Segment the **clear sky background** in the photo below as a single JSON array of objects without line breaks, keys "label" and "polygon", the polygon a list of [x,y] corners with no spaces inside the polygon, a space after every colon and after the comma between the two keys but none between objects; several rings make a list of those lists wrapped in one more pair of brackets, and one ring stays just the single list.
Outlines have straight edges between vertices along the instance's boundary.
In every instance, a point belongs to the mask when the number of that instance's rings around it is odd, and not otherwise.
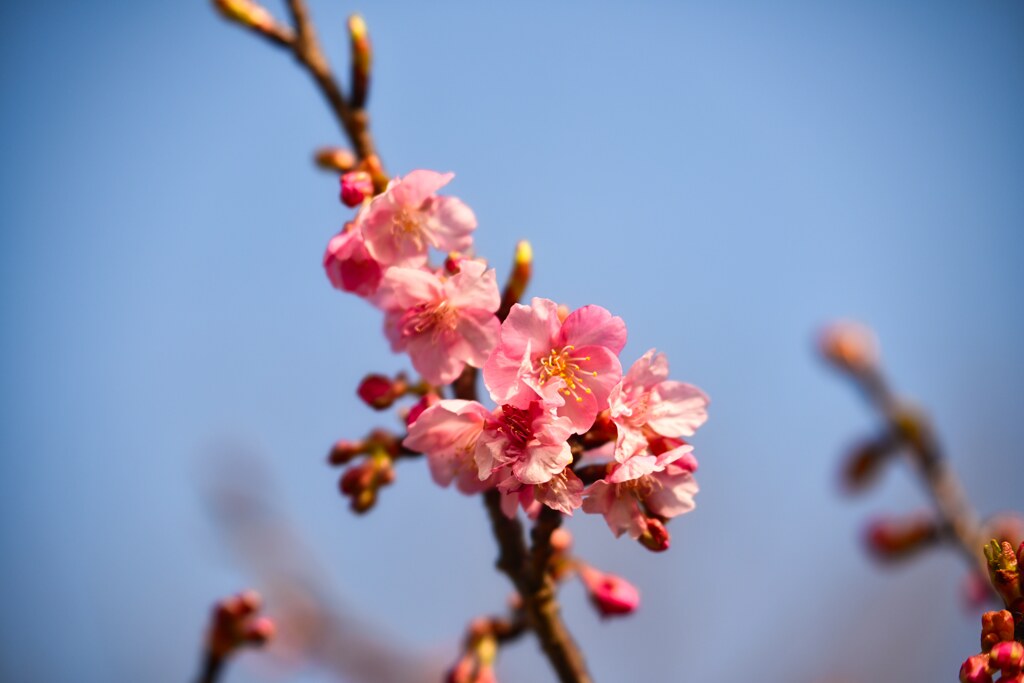
[{"label": "clear sky background", "polygon": [[[450,188],[479,215],[478,247],[504,274],[516,239],[530,238],[537,258],[530,294],[611,309],[629,324],[626,364],[653,346],[668,353],[675,378],[697,383],[712,396],[711,420],[694,440],[701,463],[698,509],[673,523],[674,546],[662,556],[610,535],[601,518],[579,515],[569,523],[586,558],[637,583],[645,603],[632,619],[600,623],[575,584],[565,590],[565,614],[599,681],[949,681],[977,645],[979,617],[961,606],[962,562],[943,552],[893,571],[881,571],[860,550],[860,526],[871,513],[914,510],[925,504],[913,478],[897,467],[864,499],[841,497],[835,477],[840,451],[875,423],[856,395],[813,357],[813,334],[825,320],[853,316],[877,328],[894,381],[930,411],[972,498],[984,513],[1024,505],[1024,354],[1024,126],[1024,4],[1013,0],[923,2],[311,3],[333,61],[345,70],[344,15],[362,10],[377,46],[372,124],[390,171],[432,168],[458,174]],[[107,2],[4,3],[0,9],[0,321],[0,680],[26,682],[188,681],[210,602],[245,585],[260,588],[261,569],[235,552],[209,514],[208,491],[226,450],[248,453],[227,477],[244,488],[258,464],[275,483],[270,495],[308,545],[349,614],[388,631],[396,646],[450,659],[468,619],[501,608],[510,588],[491,568],[495,552],[479,502],[433,486],[420,463],[401,464],[397,483],[366,518],[350,515],[323,460],[329,444],[390,420],[358,404],[353,391],[363,373],[406,368],[384,345],[376,312],[329,287],[319,264],[324,246],[350,214],[336,202],[336,179],[311,167],[311,151],[341,138],[316,90],[287,56],[219,19],[204,2]],[[319,670],[247,657],[230,670],[227,681],[327,681]],[[504,682],[551,680],[531,640],[505,653],[499,671]]]}]

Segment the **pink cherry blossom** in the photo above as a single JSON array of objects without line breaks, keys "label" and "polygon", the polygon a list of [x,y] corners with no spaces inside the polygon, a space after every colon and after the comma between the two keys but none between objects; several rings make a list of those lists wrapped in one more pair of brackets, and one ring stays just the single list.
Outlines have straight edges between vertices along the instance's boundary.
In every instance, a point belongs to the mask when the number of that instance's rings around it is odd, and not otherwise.
[{"label": "pink cherry blossom", "polygon": [[485,479],[505,467],[508,475],[498,483],[501,490],[510,490],[523,484],[530,485],[544,484],[561,473],[572,462],[572,453],[567,441],[572,432],[572,426],[568,419],[557,416],[536,400],[524,409],[505,404],[494,411],[478,443],[476,457],[480,477]]},{"label": "pink cherry blossom", "polygon": [[504,514],[510,518],[514,517],[517,510],[521,507],[531,519],[536,518],[543,504],[570,516],[582,505],[583,483],[569,467],[565,468],[545,483],[533,485],[523,484],[508,472],[508,468],[498,471],[494,478],[497,483],[497,487],[503,494],[501,504]]},{"label": "pink cherry blossom", "polygon": [[499,332],[499,322],[494,314],[500,302],[494,269],[487,271],[483,262],[467,260],[462,262],[460,272],[444,280],[429,271],[395,267],[387,269],[381,284],[378,303],[387,309],[385,330],[394,351],[408,351],[413,365],[428,383],[438,385],[449,384],[457,378],[466,365],[481,367],[496,344]]},{"label": "pink cherry blossom", "polygon": [[617,429],[615,457],[620,463],[647,451],[648,439],[660,436],[665,437],[691,436],[707,419],[708,398],[699,388],[681,382],[668,380],[668,363],[665,356],[651,349],[634,364],[610,394],[610,416]]},{"label": "pink cherry blossom", "polygon": [[381,264],[417,267],[426,263],[430,246],[443,251],[467,251],[472,243],[471,233],[476,227],[476,219],[471,209],[457,198],[436,195],[437,191],[455,176],[451,173],[443,174],[426,170],[415,170],[401,178],[394,179],[383,193],[374,198],[359,218],[360,227],[370,254]]},{"label": "pink cherry blossom", "polygon": [[481,481],[474,456],[479,438],[491,413],[478,402],[453,399],[440,401],[422,411],[409,426],[409,432],[402,444],[408,448],[425,454],[431,474],[435,482],[446,487],[455,481],[457,489],[466,494],[477,493],[490,487],[490,481]]},{"label": "pink cherry blossom", "polygon": [[617,356],[626,342],[626,330],[624,322],[599,306],[589,305],[572,312],[561,323],[557,304],[547,299],[534,298],[529,306],[515,304],[502,326],[500,342],[483,369],[485,382],[495,403],[524,408],[532,402],[540,400],[556,407],[558,414],[568,417],[577,433],[585,432],[593,423],[596,416],[606,405],[611,389],[621,380],[621,366]]},{"label": "pink cherry blossom", "polygon": [[383,272],[381,265],[371,257],[365,245],[360,230],[350,223],[344,230],[330,240],[324,255],[323,264],[329,280],[335,288],[354,293],[364,297],[370,297],[377,291]]},{"label": "pink cherry blossom", "polygon": [[699,489],[690,466],[696,462],[685,458],[680,459],[665,466],[663,470],[645,474],[637,478],[620,481],[616,471],[624,465],[616,465],[608,477],[593,484],[587,489],[582,505],[584,512],[603,515],[612,532],[617,536],[628,532],[631,537],[638,538],[647,530],[647,513],[668,519],[690,511],[695,507],[694,497]]}]

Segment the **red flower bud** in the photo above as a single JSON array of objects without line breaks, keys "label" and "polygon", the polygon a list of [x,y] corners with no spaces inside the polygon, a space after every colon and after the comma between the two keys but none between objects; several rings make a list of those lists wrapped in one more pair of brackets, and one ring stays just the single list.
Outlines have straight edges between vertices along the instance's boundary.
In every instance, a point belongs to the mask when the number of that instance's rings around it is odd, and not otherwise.
[{"label": "red flower bud", "polygon": [[1013,674],[1018,673],[1024,664],[1024,644],[1014,641],[1004,641],[995,644],[990,651],[989,656],[991,667],[1004,673]]},{"label": "red flower bud", "polygon": [[377,410],[382,410],[391,406],[400,395],[397,391],[396,382],[386,376],[379,374],[369,374],[361,381],[357,391],[358,396],[369,406]]},{"label": "red flower bud", "polygon": [[343,204],[351,208],[361,205],[365,199],[373,196],[373,182],[370,174],[364,171],[351,171],[341,176],[340,183],[340,198]]},{"label": "red flower bud", "polygon": [[361,441],[356,442],[345,440],[339,440],[333,446],[329,454],[328,460],[331,465],[341,465],[346,464],[357,456],[366,452],[366,443]]},{"label": "red flower bud", "polygon": [[868,550],[880,561],[893,561],[905,559],[936,542],[939,538],[939,531],[933,519],[925,514],[917,514],[902,519],[896,518],[879,519],[870,523],[866,529],[865,540]]},{"label": "red flower bud", "polygon": [[976,655],[969,658],[962,664],[959,674],[961,683],[992,683],[992,677],[988,669],[988,657],[981,655]]},{"label": "red flower bud", "polygon": [[993,645],[999,642],[1012,640],[1014,633],[1014,622],[1012,614],[1006,610],[985,612],[982,616],[982,623],[981,646],[982,652],[989,652]]},{"label": "red flower bud", "polygon": [[662,521],[655,518],[646,518],[646,528],[638,539],[641,544],[648,549],[654,552],[661,552],[667,550],[670,546],[670,534]]}]

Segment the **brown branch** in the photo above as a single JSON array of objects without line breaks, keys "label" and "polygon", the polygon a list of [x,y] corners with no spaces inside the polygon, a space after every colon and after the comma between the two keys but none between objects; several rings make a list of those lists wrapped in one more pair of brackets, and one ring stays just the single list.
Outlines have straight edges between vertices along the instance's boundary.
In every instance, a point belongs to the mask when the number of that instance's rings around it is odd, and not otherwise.
[{"label": "brown branch", "polygon": [[956,474],[950,466],[932,426],[924,416],[894,394],[877,366],[872,365],[850,373],[895,436],[911,451],[921,482],[931,499],[942,528],[946,530],[965,559],[984,576],[988,575],[987,565],[982,550],[985,540],[980,518],[970,503]]},{"label": "brown branch", "polygon": [[352,106],[346,98],[328,63],[316,35],[313,23],[304,0],[289,0],[288,4],[293,26],[292,30],[277,25],[263,8],[248,0],[214,0],[215,7],[226,17],[252,30],[272,43],[289,51],[311,76],[326,100],[340,126],[350,141],[357,157],[371,175],[377,192],[383,191],[389,180],[381,164],[369,126],[369,116],[363,106]]},{"label": "brown branch", "polygon": [[[484,493],[484,501],[489,514],[493,532],[499,544],[499,555],[496,566],[507,575],[520,594],[530,627],[537,636],[543,650],[562,683],[588,683],[592,681],[581,653],[562,619],[555,593],[555,585],[545,566],[538,566],[531,559],[541,557],[550,558],[550,534],[559,524],[540,520],[534,530],[533,558],[526,546],[522,524],[518,518],[508,518],[501,509],[501,494],[494,489]],[[554,515],[562,516],[557,511],[551,510]]]}]

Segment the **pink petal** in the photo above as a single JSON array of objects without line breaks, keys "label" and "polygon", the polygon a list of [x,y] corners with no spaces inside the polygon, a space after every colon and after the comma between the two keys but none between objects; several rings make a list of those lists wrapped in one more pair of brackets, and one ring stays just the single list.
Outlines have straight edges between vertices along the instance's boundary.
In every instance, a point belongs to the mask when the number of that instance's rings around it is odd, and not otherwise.
[{"label": "pink petal", "polygon": [[535,486],[533,493],[536,500],[549,507],[571,516],[574,510],[580,507],[582,502],[583,483],[570,468],[565,468],[562,473],[554,477],[550,481]]},{"label": "pink petal", "polygon": [[414,170],[403,177],[392,182],[386,193],[398,204],[408,208],[419,208],[422,203],[451,181],[454,177],[454,173],[441,173],[429,170]]},{"label": "pink petal", "polygon": [[470,311],[462,313],[455,331],[459,341],[454,351],[461,360],[474,367],[483,367],[497,343],[499,335],[500,325],[496,317],[491,313],[483,311]]},{"label": "pink petal", "polygon": [[444,285],[444,290],[449,303],[459,309],[475,309],[492,313],[496,312],[500,304],[500,294],[497,286],[495,269],[486,270],[486,265],[480,262],[467,259],[460,263],[460,272],[451,277]]},{"label": "pink petal", "polygon": [[669,465],[665,471],[651,475],[657,479],[662,486],[655,488],[654,492],[645,498],[644,502],[653,513],[666,518],[671,518],[695,509],[694,497],[699,490],[697,483],[691,472],[674,465]]},{"label": "pink petal", "polygon": [[634,388],[651,389],[659,383],[667,379],[669,370],[667,358],[663,353],[656,354],[655,349],[650,349],[630,367],[623,379],[623,384]]},{"label": "pink petal", "polygon": [[609,483],[621,483],[627,481],[638,479],[651,473],[658,469],[657,458],[652,455],[634,455],[623,462],[615,466],[606,478]]},{"label": "pink petal", "polygon": [[691,385],[675,381],[664,381],[657,385],[651,393],[647,423],[655,432],[667,436],[691,436],[707,419],[707,406],[710,399],[699,389]]},{"label": "pink petal", "polygon": [[393,231],[393,225],[398,209],[387,194],[373,198],[359,220],[367,250],[373,258],[385,266],[397,266],[420,267],[426,264],[429,250],[424,242],[415,240],[413,236]]},{"label": "pink petal", "polygon": [[423,303],[429,303],[441,300],[444,292],[443,285],[437,276],[425,270],[401,267],[392,267],[387,269],[380,286],[388,294],[396,306],[403,308],[410,308]]},{"label": "pink petal", "polygon": [[414,367],[428,383],[435,385],[444,385],[449,384],[457,378],[465,366],[465,362],[454,357],[449,351],[451,342],[445,343],[444,336],[436,338],[428,333],[406,338],[406,348]]},{"label": "pink petal", "polygon": [[472,233],[477,226],[477,220],[472,210],[460,200],[454,197],[434,197],[423,207],[424,230],[434,245],[442,251],[468,251],[472,245]]},{"label": "pink petal", "polygon": [[572,462],[572,454],[568,443],[563,443],[559,445],[536,445],[527,447],[522,458],[512,464],[513,473],[518,480],[526,484],[540,484],[548,481]]},{"label": "pink petal", "polygon": [[561,328],[556,344],[557,346],[573,345],[577,348],[594,345],[607,347],[616,355],[620,353],[626,342],[627,333],[625,323],[621,318],[612,316],[610,312],[600,306],[588,305],[574,311],[568,316]]}]

